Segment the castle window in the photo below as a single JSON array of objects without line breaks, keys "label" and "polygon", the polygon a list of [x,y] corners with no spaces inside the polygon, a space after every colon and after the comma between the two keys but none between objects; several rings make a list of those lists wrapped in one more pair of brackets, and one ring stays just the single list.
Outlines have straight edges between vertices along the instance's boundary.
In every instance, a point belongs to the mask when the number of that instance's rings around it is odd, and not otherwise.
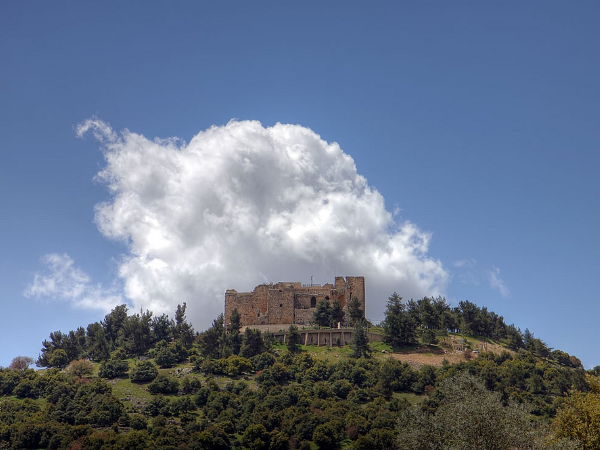
[{"label": "castle window", "polygon": [[329,298],[331,297],[327,296],[324,298],[328,301],[331,299]]},{"label": "castle window", "polygon": [[284,305],[280,304],[280,308],[281,307]]},{"label": "castle window", "polygon": [[311,308],[315,308],[316,306],[316,297],[312,296],[314,297],[311,297]]}]

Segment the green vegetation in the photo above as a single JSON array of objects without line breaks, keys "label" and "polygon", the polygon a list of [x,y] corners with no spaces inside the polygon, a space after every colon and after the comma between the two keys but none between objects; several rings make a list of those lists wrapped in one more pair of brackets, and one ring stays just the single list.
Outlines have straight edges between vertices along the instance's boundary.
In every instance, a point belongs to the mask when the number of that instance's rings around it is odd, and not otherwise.
[{"label": "green vegetation", "polygon": [[[37,372],[28,368],[32,361],[19,356],[9,368],[0,369],[0,448],[97,449],[359,449],[543,449],[600,448],[600,395],[599,368],[586,374],[577,358],[547,346],[530,332],[505,325],[502,317],[466,301],[451,309],[442,298],[403,302],[396,293],[390,297],[386,318],[381,328],[369,326],[369,334],[385,336],[387,342],[370,342],[360,307],[349,314],[355,325],[352,342],[348,347],[304,346],[295,325],[289,328],[285,344],[275,342],[273,336],[250,329],[241,334],[239,316],[235,310],[227,325],[221,314],[204,333],[195,333],[185,317],[185,304],[178,307],[173,321],[166,314],[154,318],[150,311],[129,315],[124,304],[114,309],[103,321],[67,333],[55,332],[44,343],[38,364],[46,369]],[[452,365],[446,360],[438,367],[421,363],[420,368],[398,359],[411,349],[422,355],[440,355],[452,350],[450,342],[458,342],[463,349],[461,361]],[[484,343],[499,342],[512,351],[473,353]],[[323,324],[334,323],[335,305],[323,314]],[[400,348],[404,354],[392,354]]]}]

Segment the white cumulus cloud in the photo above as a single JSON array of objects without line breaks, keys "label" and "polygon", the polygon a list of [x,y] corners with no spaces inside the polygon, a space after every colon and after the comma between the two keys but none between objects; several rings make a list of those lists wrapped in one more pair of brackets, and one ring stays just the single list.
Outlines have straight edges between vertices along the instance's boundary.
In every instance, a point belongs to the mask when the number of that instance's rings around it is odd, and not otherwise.
[{"label": "white cumulus cloud", "polygon": [[99,309],[107,312],[116,305],[123,303],[123,297],[113,289],[107,289],[98,284],[93,284],[89,276],[77,266],[69,255],[52,253],[42,257],[41,261],[46,267],[44,272],[35,274],[33,281],[27,287],[24,293],[25,297],[42,298],[49,298],[69,302],[78,307]]},{"label": "white cumulus cloud", "polygon": [[172,313],[177,303],[187,302],[189,317],[198,329],[204,329],[223,308],[225,289],[250,290],[264,281],[308,281],[313,274],[315,283],[332,283],[335,275],[365,275],[367,290],[367,317],[382,320],[387,298],[394,290],[406,298],[442,294],[449,276],[440,261],[427,255],[431,236],[409,221],[397,223],[385,206],[383,197],[358,173],[353,160],[335,143],[327,143],[311,130],[302,126],[281,124],[265,128],[257,121],[232,121],[224,126],[214,126],[197,134],[188,144],[178,139],[152,140],[127,130],[117,134],[108,124],[93,118],[76,127],[79,137],[91,132],[101,143],[106,165],[95,178],[107,186],[111,194],[107,201],[95,206],[95,219],[100,232],[108,238],[123,242],[128,248],[118,267],[126,295],[138,309],[141,305],[156,312]]}]

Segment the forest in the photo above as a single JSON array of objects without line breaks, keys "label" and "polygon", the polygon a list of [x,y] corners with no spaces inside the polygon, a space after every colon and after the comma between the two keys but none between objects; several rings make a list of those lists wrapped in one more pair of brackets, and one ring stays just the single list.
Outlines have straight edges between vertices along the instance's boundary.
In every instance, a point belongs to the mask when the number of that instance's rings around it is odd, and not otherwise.
[{"label": "forest", "polygon": [[[271,334],[242,328],[237,310],[227,319],[221,314],[206,331],[196,332],[186,318],[186,303],[178,305],[173,318],[148,311],[131,314],[126,305],[117,306],[101,321],[67,332],[55,331],[43,343],[34,371],[32,358],[16,356],[8,368],[0,368],[0,448],[23,449],[267,449],[600,449],[600,367],[586,371],[577,357],[550,348],[531,332],[506,324],[502,316],[464,300],[452,308],[443,297],[405,301],[395,292],[389,298],[384,322],[376,325],[367,322],[356,304],[342,315],[339,308],[319,303],[314,317],[318,327],[327,327],[339,321],[354,328],[352,342],[348,347],[302,346],[298,327],[290,325],[283,345]],[[417,366],[396,357],[414,352],[449,354],[448,338],[461,339],[460,362]],[[478,351],[475,346],[493,342],[501,351]],[[383,342],[368,342],[373,333],[383,335]]]}]

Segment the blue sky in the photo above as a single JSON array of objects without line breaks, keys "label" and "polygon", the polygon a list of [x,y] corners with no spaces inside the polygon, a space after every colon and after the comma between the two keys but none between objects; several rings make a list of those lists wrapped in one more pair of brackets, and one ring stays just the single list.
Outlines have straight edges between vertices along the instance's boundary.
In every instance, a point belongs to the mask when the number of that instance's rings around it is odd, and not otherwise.
[{"label": "blue sky", "polygon": [[334,275],[367,275],[368,317],[375,322],[382,320],[386,297],[395,290],[404,298],[442,294],[454,305],[466,299],[503,315],[507,322],[529,329],[550,346],[577,355],[587,368],[600,365],[597,288],[599,268],[600,68],[598,57],[600,6],[595,2],[541,2],[252,2],[117,2],[5,3],[0,14],[0,335],[0,366],[18,355],[38,356],[41,342],[54,330],[66,331],[102,319],[109,306],[120,299],[135,309],[151,307],[171,312],[179,301],[188,301],[192,323],[202,331],[221,308],[224,287],[246,290],[263,281],[331,282]]}]

